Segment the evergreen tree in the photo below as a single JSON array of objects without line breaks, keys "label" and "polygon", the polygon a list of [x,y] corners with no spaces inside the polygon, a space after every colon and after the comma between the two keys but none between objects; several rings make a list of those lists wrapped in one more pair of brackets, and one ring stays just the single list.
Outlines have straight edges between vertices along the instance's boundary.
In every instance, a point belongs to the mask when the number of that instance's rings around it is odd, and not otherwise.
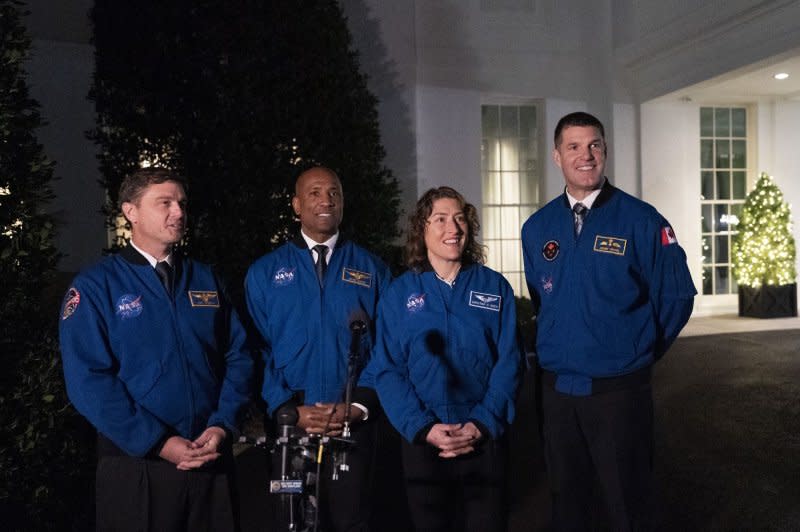
[{"label": "evergreen tree", "polygon": [[739,285],[756,288],[762,285],[785,285],[794,283],[796,278],[795,259],[796,252],[794,239],[791,230],[791,217],[789,205],[783,200],[783,195],[771,176],[762,172],[753,190],[747,195],[740,220],[737,227],[738,233],[733,238],[733,272]]},{"label": "evergreen tree", "polygon": [[113,225],[117,221],[116,195],[121,177],[143,162],[160,164],[181,171],[189,182],[189,229],[185,244],[194,256],[219,266],[236,292],[240,290],[245,269],[257,257],[287,240],[297,229],[290,204],[295,179],[303,168],[320,163],[338,172],[345,191],[345,215],[342,231],[386,257],[398,257],[392,243],[398,234],[399,198],[397,183],[383,163],[384,152],[380,143],[375,97],[367,90],[340,6],[333,0],[276,0],[268,2],[248,2],[169,0],[97,0],[92,13],[96,51],[96,72],[91,96],[97,105],[98,123],[91,136],[101,147],[101,173],[109,194],[108,221]]},{"label": "evergreen tree", "polygon": [[81,511],[76,501],[82,492],[72,486],[85,469],[88,453],[74,428],[79,424],[77,415],[69,408],[64,388],[56,339],[55,303],[44,301],[44,289],[51,283],[58,257],[53,241],[53,222],[43,209],[52,196],[50,184],[54,171],[34,133],[42,123],[37,103],[30,98],[23,66],[31,43],[22,23],[22,3],[14,0],[0,0],[0,275],[5,289],[0,300],[0,353],[3,359],[3,370],[0,374],[0,425],[3,431],[0,446],[0,508],[5,530],[33,530],[62,529]]}]

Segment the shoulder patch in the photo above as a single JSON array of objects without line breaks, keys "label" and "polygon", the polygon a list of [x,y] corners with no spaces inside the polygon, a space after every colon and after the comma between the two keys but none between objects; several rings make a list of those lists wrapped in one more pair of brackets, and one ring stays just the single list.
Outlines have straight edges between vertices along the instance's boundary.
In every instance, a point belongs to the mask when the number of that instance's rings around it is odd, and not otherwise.
[{"label": "shoulder patch", "polygon": [[211,307],[218,308],[220,305],[217,291],[200,291],[190,290],[188,293],[192,307]]},{"label": "shoulder patch", "polygon": [[622,238],[598,235],[595,238],[593,250],[596,252],[607,253],[620,256],[624,256],[626,251],[627,244],[627,240]]},{"label": "shoulder patch", "polygon": [[372,277],[372,273],[363,272],[350,268],[345,267],[342,271],[342,280],[349,283],[354,284],[368,288],[371,287]]},{"label": "shoulder patch", "polygon": [[474,307],[495,311],[499,313],[502,299],[500,295],[487,294],[474,291],[470,291],[469,306]]},{"label": "shoulder patch", "polygon": [[74,287],[70,287],[65,296],[62,306],[61,319],[65,320],[71,316],[76,311],[80,301],[80,292]]},{"label": "shoulder patch", "polygon": [[672,245],[678,243],[677,239],[673,230],[670,226],[664,226],[661,231],[661,238],[662,246]]}]

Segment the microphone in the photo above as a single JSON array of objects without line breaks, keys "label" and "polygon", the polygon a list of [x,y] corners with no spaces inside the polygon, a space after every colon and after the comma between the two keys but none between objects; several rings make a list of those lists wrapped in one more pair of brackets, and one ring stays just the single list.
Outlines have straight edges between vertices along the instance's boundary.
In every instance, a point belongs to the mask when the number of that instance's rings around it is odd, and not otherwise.
[{"label": "microphone", "polygon": [[289,438],[299,418],[297,408],[293,406],[282,406],[277,412],[276,419],[277,423],[280,428],[280,435],[279,442],[281,445],[281,480],[288,480],[287,470],[288,464],[288,458]]},{"label": "microphone", "polygon": [[349,325],[351,336],[351,340],[348,358],[347,376],[345,392],[345,414],[343,431],[342,435],[346,438],[350,438],[350,424],[349,420],[352,401],[352,393],[355,383],[358,366],[361,358],[361,342],[363,335],[366,331],[366,323],[358,316],[354,316]]}]

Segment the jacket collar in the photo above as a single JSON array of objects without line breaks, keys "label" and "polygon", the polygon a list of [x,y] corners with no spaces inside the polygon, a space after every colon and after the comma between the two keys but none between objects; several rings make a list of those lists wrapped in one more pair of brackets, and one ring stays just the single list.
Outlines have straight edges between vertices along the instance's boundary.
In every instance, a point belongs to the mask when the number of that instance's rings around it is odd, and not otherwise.
[{"label": "jacket collar", "polygon": [[[601,207],[609,201],[618,190],[618,189],[611,184],[607,177],[599,194],[592,205],[592,209]],[[567,198],[566,189],[562,194],[563,205],[568,209],[570,209],[569,199]]]}]

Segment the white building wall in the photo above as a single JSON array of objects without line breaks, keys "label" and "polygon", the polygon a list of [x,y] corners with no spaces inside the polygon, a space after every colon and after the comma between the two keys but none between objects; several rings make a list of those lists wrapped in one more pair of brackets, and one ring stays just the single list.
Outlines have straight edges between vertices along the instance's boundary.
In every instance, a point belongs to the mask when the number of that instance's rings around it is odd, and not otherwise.
[{"label": "white building wall", "polygon": [[[791,205],[794,223],[793,233],[798,250],[800,250],[800,149],[798,148],[800,116],[800,101],[782,101],[774,104],[774,132],[771,143],[772,161],[768,164],[764,164],[762,168],[773,176],[776,182],[783,192],[785,200]],[[800,257],[797,258],[796,265],[797,271],[800,272]]]},{"label": "white building wall", "polygon": [[100,178],[94,145],[84,134],[94,126],[94,105],[87,99],[94,67],[94,49],[86,44],[38,40],[33,43],[31,56],[27,66],[31,96],[40,103],[42,116],[48,124],[37,132],[38,140],[43,144],[46,155],[55,162],[55,180],[52,184],[56,196],[49,209],[55,216],[59,232],[56,241],[57,247],[64,255],[59,265],[61,271],[75,272],[99,258],[102,250],[109,244],[101,209],[105,200],[104,192],[97,182]]},{"label": "white building wall", "polygon": [[[641,173],[642,199],[655,206],[672,225],[679,242],[685,251],[695,287],[701,292],[702,284],[702,256],[700,226],[700,184],[699,113],[697,105],[676,102],[672,103],[649,103],[641,106]],[[710,312],[712,306],[718,311],[728,311],[735,308],[735,296],[722,296],[706,297],[698,296],[695,301],[695,314]]]},{"label": "white building wall", "polygon": [[417,134],[418,188],[420,194],[432,187],[447,185],[456,188],[470,202],[480,206],[482,195],[480,151],[481,139],[481,94],[475,91],[441,88],[429,86],[420,86],[417,91]]}]

